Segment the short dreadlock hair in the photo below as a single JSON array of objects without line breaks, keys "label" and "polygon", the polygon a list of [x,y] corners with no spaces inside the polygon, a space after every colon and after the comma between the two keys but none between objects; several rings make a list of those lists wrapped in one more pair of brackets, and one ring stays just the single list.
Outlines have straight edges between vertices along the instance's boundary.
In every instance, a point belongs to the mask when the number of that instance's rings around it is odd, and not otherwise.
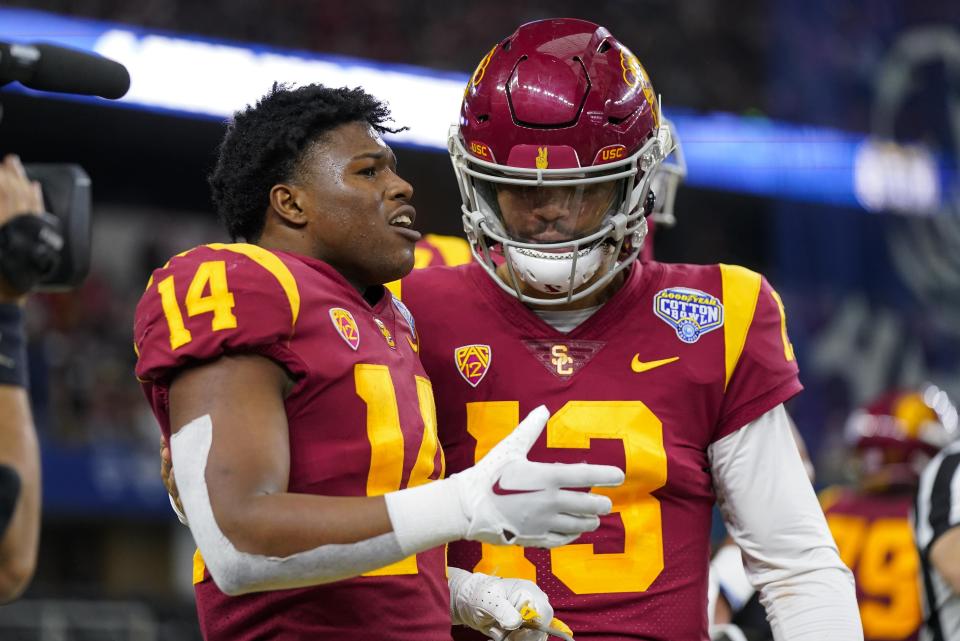
[{"label": "short dreadlock hair", "polygon": [[352,122],[366,122],[380,133],[402,131],[383,126],[390,118],[390,111],[386,105],[360,88],[330,88],[315,84],[293,88],[276,82],[270,91],[254,105],[236,113],[220,146],[216,167],[208,179],[216,211],[232,238],[255,242],[263,232],[270,191],[274,185],[293,179],[300,160],[313,143],[338,126]]}]

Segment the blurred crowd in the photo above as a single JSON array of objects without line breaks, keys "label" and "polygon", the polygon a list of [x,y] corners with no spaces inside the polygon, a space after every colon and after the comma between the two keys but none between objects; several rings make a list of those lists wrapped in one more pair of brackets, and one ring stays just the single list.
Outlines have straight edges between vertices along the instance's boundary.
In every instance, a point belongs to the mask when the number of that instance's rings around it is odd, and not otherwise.
[{"label": "blurred crowd", "polygon": [[[44,294],[31,297],[29,315],[31,390],[37,414],[37,426],[42,438],[48,438],[68,449],[94,444],[121,445],[155,450],[158,439],[155,420],[132,373],[136,358],[133,350],[132,327],[135,306],[153,270],[163,265],[170,256],[200,243],[225,239],[213,217],[112,209],[108,207],[95,212],[94,253],[90,274],[78,291],[70,295]],[[162,215],[168,230],[158,237],[150,220]],[[141,223],[131,225],[131,218]]]}]

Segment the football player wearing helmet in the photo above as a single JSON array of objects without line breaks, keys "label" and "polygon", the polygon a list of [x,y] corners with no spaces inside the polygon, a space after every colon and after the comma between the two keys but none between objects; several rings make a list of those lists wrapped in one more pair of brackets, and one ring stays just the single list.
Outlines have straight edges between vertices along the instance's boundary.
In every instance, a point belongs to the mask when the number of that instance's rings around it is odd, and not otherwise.
[{"label": "football player wearing helmet", "polygon": [[821,495],[821,501],[842,559],[854,572],[865,639],[869,641],[915,640],[922,620],[918,576],[920,564],[910,524],[910,515],[921,471],[935,454],[952,439],[944,407],[935,405],[940,390],[931,385],[921,389],[889,391],[851,414],[846,423],[845,436],[854,466],[855,484],[849,487],[828,488]]},{"label": "football player wearing helmet", "polygon": [[[651,191],[657,195],[653,203],[653,208],[647,223],[648,231],[641,250],[640,260],[651,260],[653,256],[653,239],[655,230],[661,228],[670,228],[676,225],[675,203],[677,190],[685,179],[687,171],[680,140],[670,120],[663,120],[672,133],[673,149],[655,171],[651,180]],[[414,270],[441,265],[456,266],[468,263],[473,260],[471,246],[463,237],[432,234],[427,233],[415,246]],[[393,281],[386,286],[400,296],[400,281]]]},{"label": "football player wearing helmet", "polygon": [[395,156],[381,138],[389,112],[364,91],[309,86],[292,89],[277,86],[255,106],[238,113],[225,136],[211,184],[218,209],[231,235],[249,242],[205,245],[177,255],[155,272],[136,310],[134,334],[138,357],[136,372],[169,447],[185,519],[198,546],[194,577],[200,625],[207,640],[340,638],[449,641],[452,620],[501,639],[509,633],[542,640],[546,633],[517,627],[549,627],[553,612],[543,593],[530,582],[453,570],[447,576],[443,543],[459,538],[555,548],[599,526],[598,516],[611,510],[610,498],[568,489],[619,485],[624,473],[614,466],[549,466],[528,461],[527,454],[549,415],[539,407],[477,465],[445,479],[431,386],[416,354],[417,334],[409,311],[380,284],[405,275],[414,264],[413,188],[397,174]]},{"label": "football player wearing helmet", "polygon": [[502,576],[536,580],[578,639],[707,639],[707,580],[711,507],[718,502],[732,536],[742,549],[751,581],[760,591],[777,639],[861,639],[852,575],[840,560],[795,445],[783,403],[801,390],[780,298],[761,275],[732,265],[677,265],[639,261],[657,195],[650,187],[675,140],[647,74],[634,55],[605,28],[582,20],[558,19],[529,23],[495,44],[479,63],[466,88],[459,123],[450,131],[449,148],[463,200],[462,218],[475,261],[469,265],[416,270],[402,282],[402,297],[417,320],[418,349],[437,390],[438,426],[449,469],[465,469],[498,444],[523,412],[542,401],[555,412],[530,455],[544,462],[609,462],[624,468],[627,480],[619,490],[595,490],[612,498],[614,513],[575,543],[547,551],[468,543],[449,546],[450,565]]}]

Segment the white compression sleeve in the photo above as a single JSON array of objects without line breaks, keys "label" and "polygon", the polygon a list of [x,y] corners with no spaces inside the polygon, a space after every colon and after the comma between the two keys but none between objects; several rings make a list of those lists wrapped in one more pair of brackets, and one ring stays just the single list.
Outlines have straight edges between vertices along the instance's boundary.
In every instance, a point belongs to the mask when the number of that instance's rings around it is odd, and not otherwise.
[{"label": "white compression sleeve", "polygon": [[170,440],[171,453],[181,500],[195,541],[215,583],[225,593],[232,596],[250,592],[305,587],[349,578],[400,560],[405,556],[393,532],[350,544],[330,544],[284,557],[272,557],[239,551],[221,531],[213,513],[205,480],[205,471],[212,438],[212,422],[209,415],[204,415],[183,426]]},{"label": "white compression sleeve", "polygon": [[791,434],[789,419],[783,406],[779,405],[751,423],[711,445],[708,450],[718,503],[729,532],[741,549],[750,582],[759,589],[776,641],[861,641],[863,636],[852,575],[841,560]]}]

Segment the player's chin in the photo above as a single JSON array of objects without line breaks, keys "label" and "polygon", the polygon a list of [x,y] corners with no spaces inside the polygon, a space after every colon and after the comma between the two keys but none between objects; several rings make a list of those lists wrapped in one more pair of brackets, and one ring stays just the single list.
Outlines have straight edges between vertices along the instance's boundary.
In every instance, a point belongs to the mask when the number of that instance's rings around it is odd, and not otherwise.
[{"label": "player's chin", "polygon": [[393,248],[381,254],[381,260],[377,270],[376,281],[382,283],[390,282],[401,279],[407,275],[413,270],[414,264],[414,248],[415,244],[411,242],[404,246]]}]

